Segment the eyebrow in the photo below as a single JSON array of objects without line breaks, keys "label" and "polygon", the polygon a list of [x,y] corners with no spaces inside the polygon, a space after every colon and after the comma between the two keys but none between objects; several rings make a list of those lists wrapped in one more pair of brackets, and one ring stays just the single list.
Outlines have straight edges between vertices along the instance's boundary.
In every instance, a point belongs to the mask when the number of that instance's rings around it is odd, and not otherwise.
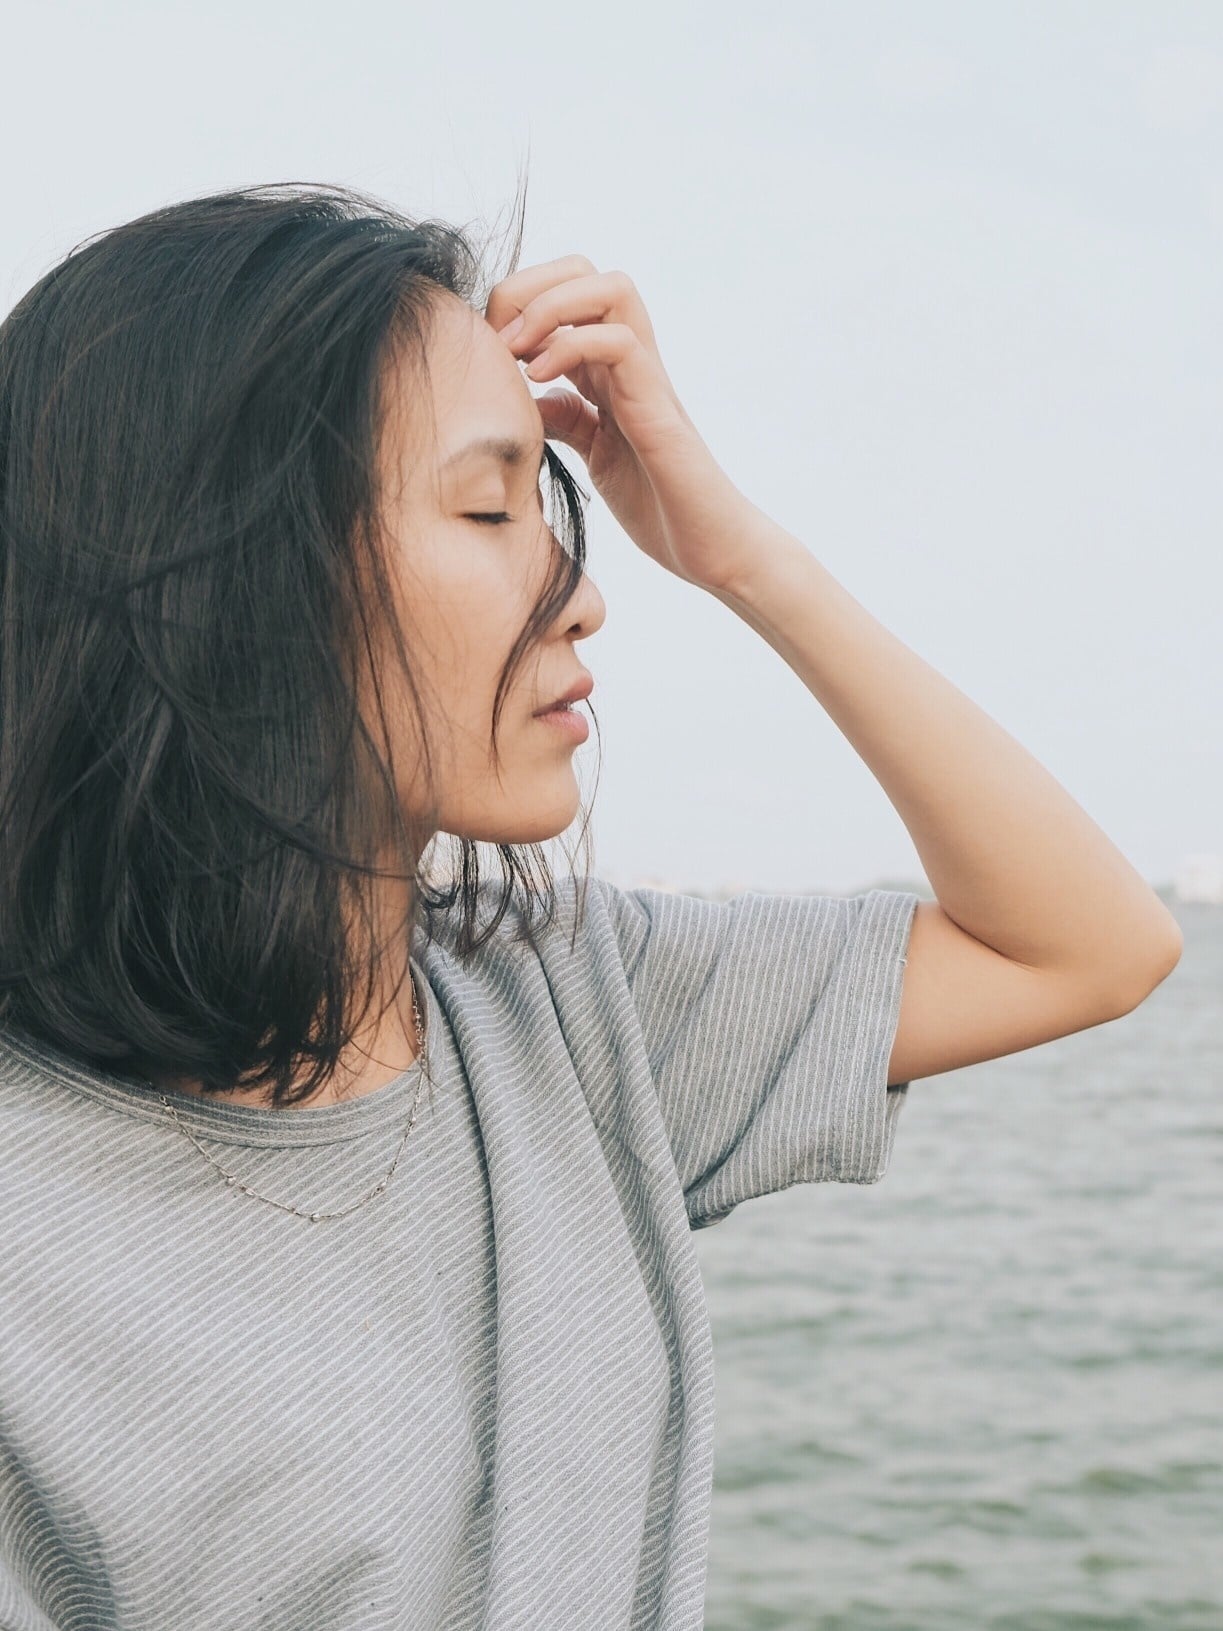
[{"label": "eyebrow", "polygon": [[[444,461],[441,468],[446,469],[479,456],[496,458],[506,465],[516,466],[525,462],[531,454],[533,445],[510,438],[487,437],[476,440],[468,444]],[[540,460],[541,469],[546,458],[546,439],[541,449]]]}]

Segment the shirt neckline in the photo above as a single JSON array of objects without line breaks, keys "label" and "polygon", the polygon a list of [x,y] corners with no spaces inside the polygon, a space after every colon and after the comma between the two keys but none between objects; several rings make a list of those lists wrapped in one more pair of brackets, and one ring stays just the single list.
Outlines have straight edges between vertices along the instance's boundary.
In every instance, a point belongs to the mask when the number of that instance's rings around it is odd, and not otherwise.
[{"label": "shirt neckline", "polygon": [[[368,1093],[327,1105],[276,1109],[226,1102],[159,1088],[132,1075],[108,1072],[64,1053],[42,1041],[4,1029],[4,1046],[25,1071],[56,1083],[138,1120],[159,1122],[182,1136],[180,1124],[203,1138],[229,1144],[265,1147],[292,1147],[343,1142],[379,1130],[401,1119],[406,1126],[423,1068],[420,1056],[390,1082]],[[423,968],[413,955],[409,962],[415,974],[418,997],[423,995],[426,1054],[435,1082],[440,1062],[441,1011]],[[177,1115],[177,1122],[161,1102],[162,1093]]]}]

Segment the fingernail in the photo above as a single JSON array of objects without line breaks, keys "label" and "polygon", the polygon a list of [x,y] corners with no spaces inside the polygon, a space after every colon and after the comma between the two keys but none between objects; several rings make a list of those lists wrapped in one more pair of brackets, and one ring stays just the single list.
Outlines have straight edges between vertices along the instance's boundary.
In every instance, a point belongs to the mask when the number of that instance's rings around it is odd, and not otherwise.
[{"label": "fingernail", "polygon": [[520,315],[499,332],[499,337],[508,343],[512,342],[524,328],[524,315]]}]

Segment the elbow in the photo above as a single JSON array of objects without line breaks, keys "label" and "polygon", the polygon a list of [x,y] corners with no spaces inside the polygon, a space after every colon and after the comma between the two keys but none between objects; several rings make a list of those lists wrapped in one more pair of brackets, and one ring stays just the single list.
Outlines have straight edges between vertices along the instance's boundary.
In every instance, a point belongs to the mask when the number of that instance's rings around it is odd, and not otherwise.
[{"label": "elbow", "polygon": [[1150,990],[1152,990],[1171,974],[1180,962],[1184,947],[1183,931],[1170,912],[1165,912],[1166,921],[1163,925],[1161,934],[1157,937],[1153,960]]},{"label": "elbow", "polygon": [[1128,980],[1118,982],[1116,993],[1125,999],[1119,1013],[1124,1014],[1131,1012],[1147,999],[1160,984],[1170,975],[1180,962],[1184,947],[1184,936],[1179,926],[1169,913],[1168,923],[1154,939],[1151,950],[1143,960],[1136,974],[1131,974]]}]

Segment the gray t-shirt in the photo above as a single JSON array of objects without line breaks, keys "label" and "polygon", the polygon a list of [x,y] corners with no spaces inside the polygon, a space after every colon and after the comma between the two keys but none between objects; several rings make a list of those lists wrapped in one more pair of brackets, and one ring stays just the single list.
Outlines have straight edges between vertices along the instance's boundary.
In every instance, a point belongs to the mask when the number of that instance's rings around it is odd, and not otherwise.
[{"label": "gray t-shirt", "polygon": [[[723,902],[591,878],[577,947],[571,953],[573,879],[559,880],[560,912],[536,951],[509,941],[510,916],[465,972],[441,923],[413,957],[434,1078],[387,1190],[345,1218],[309,1222],[228,1187],[146,1087],[0,1031],[0,1626],[6,1631],[585,1631],[696,1631],[702,1626],[715,1427],[711,1333],[691,1230],[716,1223],[744,1200],[812,1180],[871,1183],[885,1176],[905,1088],[885,1085],[916,894],[878,889],[850,897],[744,893]],[[343,1209],[385,1174],[409,1119],[419,1066],[371,1094],[324,1107],[272,1111],[173,1094],[172,1103],[206,1149],[260,1193],[309,1211]]]}]

